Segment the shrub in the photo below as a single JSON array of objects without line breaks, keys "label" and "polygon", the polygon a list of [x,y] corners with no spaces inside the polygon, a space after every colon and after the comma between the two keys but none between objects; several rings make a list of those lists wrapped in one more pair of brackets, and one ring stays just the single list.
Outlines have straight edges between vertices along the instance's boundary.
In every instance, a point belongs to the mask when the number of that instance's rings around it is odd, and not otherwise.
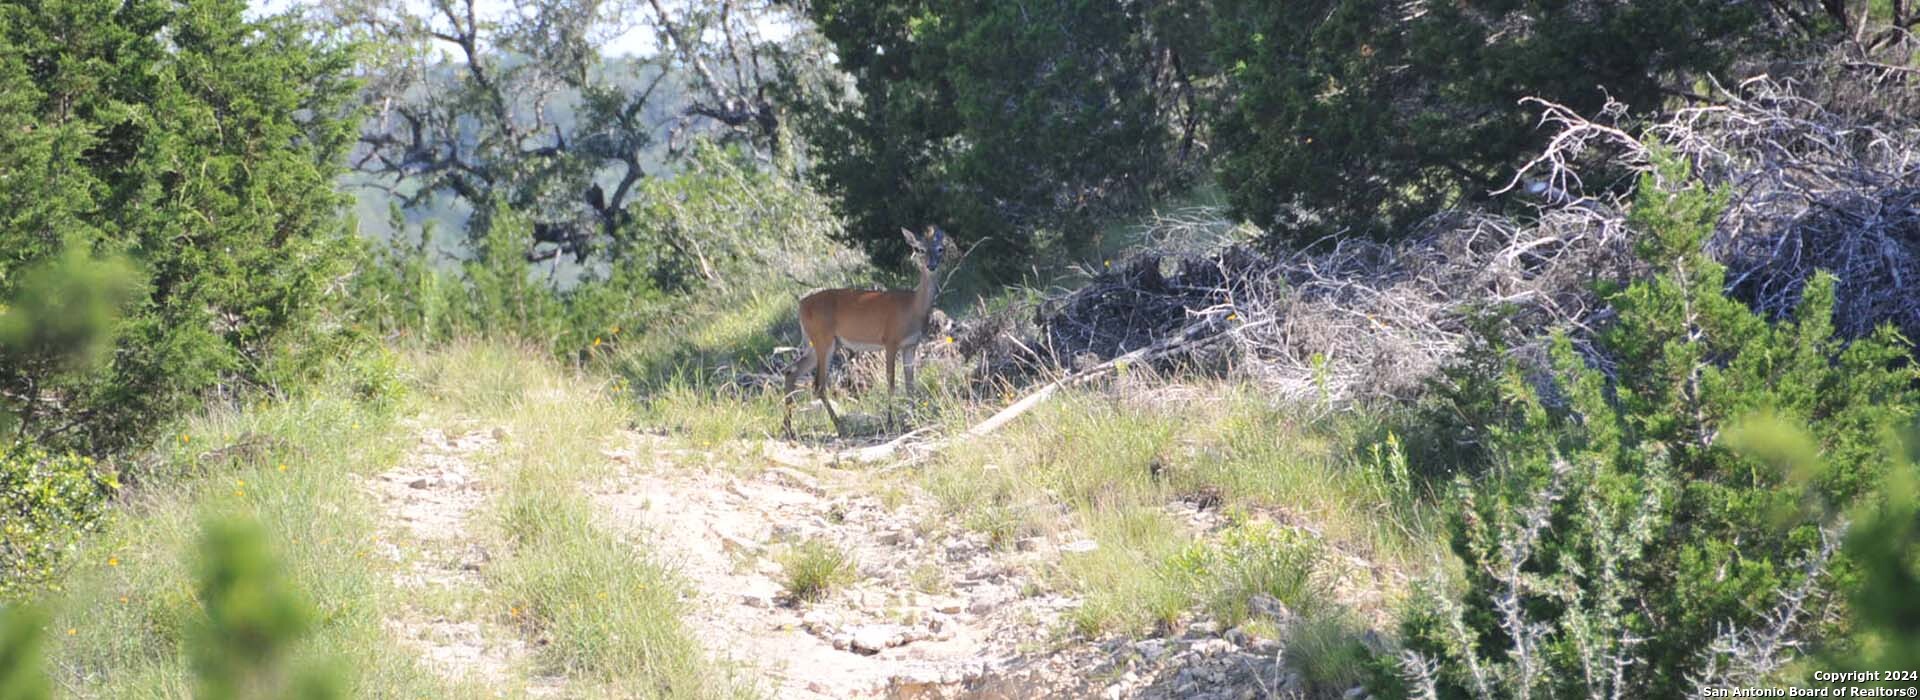
[{"label": "shrub", "polygon": [[77,449],[99,454],[139,444],[155,425],[189,406],[199,393],[222,383],[258,381],[311,322],[334,277],[341,271],[350,237],[338,214],[343,198],[333,189],[339,160],[352,139],[343,51],[316,44],[292,18],[248,20],[244,3],[219,0],[56,0],[0,5],[0,172],[23,175],[0,178],[0,298],[17,307],[40,298],[25,270],[74,254],[132,259],[139,270],[138,300],[112,328],[112,360],[50,382],[32,366],[0,361],[0,394],[33,407],[18,428],[50,449]]},{"label": "shrub", "polygon": [[[1911,434],[1908,445],[1909,452],[1889,480],[1884,501],[1859,508],[1847,538],[1845,552],[1859,566],[1859,584],[1851,593],[1853,643],[1828,652],[1825,659],[1834,670],[1877,671],[1920,668],[1920,600],[1913,593],[1920,589],[1920,464],[1910,450],[1920,447],[1920,434]],[[1911,681],[1887,680],[1883,687],[1912,687]]]},{"label": "shrub", "polygon": [[197,627],[192,642],[200,699],[219,700],[238,698],[285,697],[312,700],[342,697],[342,691],[323,669],[311,668],[293,675],[284,668],[290,651],[312,628],[316,620],[312,608],[293,587],[269,546],[264,530],[253,522],[217,520],[205,523],[198,554],[199,599],[207,614]]},{"label": "shrub", "polygon": [[[1415,688],[1484,697],[1528,693],[1662,697],[1690,695],[1700,686],[1754,681],[1781,667],[1796,645],[1831,637],[1835,630],[1815,611],[1844,580],[1832,513],[1873,494],[1893,464],[1889,444],[1915,404],[1906,346],[1890,329],[1845,345],[1832,329],[1834,280],[1824,273],[1810,283],[1792,320],[1772,324],[1724,294],[1724,270],[1699,252],[1727,195],[1689,187],[1685,166],[1662,158],[1658,172],[1645,177],[1631,219],[1643,235],[1640,253],[1661,273],[1608,293],[1618,320],[1595,339],[1607,371],[1588,366],[1563,336],[1552,351],[1561,397],[1549,400],[1520,383],[1508,382],[1499,394],[1506,411],[1462,411],[1466,415],[1512,415],[1513,424],[1491,432],[1492,471],[1477,483],[1460,480],[1452,546],[1466,564],[1465,596],[1458,600],[1432,590],[1404,621]],[[1805,428],[1811,447],[1798,468],[1757,448],[1756,414]]]},{"label": "shrub", "polygon": [[38,609],[0,605],[0,700],[46,700],[51,697],[50,684],[42,666],[41,647],[44,641],[43,630],[46,616]]},{"label": "shrub", "polygon": [[68,453],[52,454],[30,445],[22,445],[0,450],[0,601],[21,600],[55,577],[64,557],[83,535],[94,530],[105,513],[108,500],[118,486],[114,474],[89,458]]}]

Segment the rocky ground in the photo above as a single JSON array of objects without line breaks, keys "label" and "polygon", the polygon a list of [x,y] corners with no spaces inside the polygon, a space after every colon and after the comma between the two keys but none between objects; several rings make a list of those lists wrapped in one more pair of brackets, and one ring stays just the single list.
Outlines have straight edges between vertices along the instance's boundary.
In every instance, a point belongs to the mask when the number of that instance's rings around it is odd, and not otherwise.
[{"label": "rocky ground", "polygon": [[[756,465],[738,465],[709,452],[673,448],[665,438],[633,433],[627,443],[605,453],[623,466],[620,476],[599,486],[594,500],[610,523],[669,559],[693,585],[695,600],[689,622],[710,649],[778,698],[917,697],[1020,698],[1060,697],[1153,698],[1259,698],[1304,696],[1300,677],[1284,668],[1279,643],[1199,620],[1161,638],[1090,641],[1067,635],[1061,617],[1080,602],[1039,585],[1028,573],[1068,552],[1099,546],[1071,535],[1025,540],[1010,551],[988,547],[984,536],[946,525],[927,496],[896,482],[873,494],[875,480],[862,468],[836,464],[831,454],[778,441],[767,441]],[[795,601],[783,594],[777,554],[784,546],[820,538],[849,553],[858,566],[858,580],[816,602]],[[1283,626],[1291,615],[1271,599],[1255,607]],[[1218,515],[1181,502],[1199,528]]]},{"label": "rocky ground", "polygon": [[[1032,578],[1065,553],[1096,548],[1098,543],[1069,532],[993,549],[984,536],[949,524],[929,497],[902,481],[875,479],[869,468],[838,463],[828,451],[768,440],[754,456],[687,449],[657,434],[624,433],[602,453],[619,468],[613,478],[583,485],[607,525],[680,572],[691,594],[686,623],[726,670],[775,698],[1195,698],[1220,699],[1307,697],[1300,675],[1288,669],[1278,641],[1195,619],[1153,638],[1088,640],[1071,635],[1061,618],[1081,602]],[[472,522],[487,498],[485,475],[474,464],[505,436],[497,429],[476,426],[453,432],[417,426],[418,443],[399,467],[365,481],[387,511],[384,553],[400,563],[401,584],[418,598],[388,621],[398,639],[448,676],[502,689],[531,667],[529,646],[509,629],[494,629],[459,610],[461,595],[483,585],[487,554]],[[784,592],[780,553],[807,540],[822,540],[847,553],[857,569],[854,581],[814,601],[797,601]],[[1168,509],[1201,530],[1219,526],[1219,515],[1205,499],[1172,503]],[[565,697],[565,678],[522,675],[518,695]],[[1292,615],[1275,600],[1253,601],[1269,630],[1287,625]]]},{"label": "rocky ground", "polygon": [[[400,642],[418,653],[434,671],[456,682],[476,682],[501,692],[511,685],[515,668],[531,665],[529,644],[509,630],[491,628],[461,602],[487,585],[481,573],[489,556],[483,543],[475,536],[476,520],[486,500],[487,483],[476,463],[505,436],[501,429],[473,427],[457,434],[416,425],[417,442],[397,467],[364,481],[363,486],[376,495],[386,514],[379,553],[401,564],[396,581],[408,595],[407,604],[386,620],[386,626]],[[522,690],[531,697],[563,697],[564,677],[536,676]]]}]

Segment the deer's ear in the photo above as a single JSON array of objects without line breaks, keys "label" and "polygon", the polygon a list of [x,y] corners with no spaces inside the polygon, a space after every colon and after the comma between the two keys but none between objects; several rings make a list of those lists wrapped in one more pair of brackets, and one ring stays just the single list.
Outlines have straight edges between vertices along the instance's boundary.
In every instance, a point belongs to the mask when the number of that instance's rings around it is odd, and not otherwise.
[{"label": "deer's ear", "polygon": [[921,246],[921,242],[918,236],[912,231],[902,227],[901,232],[908,244],[916,249]]}]

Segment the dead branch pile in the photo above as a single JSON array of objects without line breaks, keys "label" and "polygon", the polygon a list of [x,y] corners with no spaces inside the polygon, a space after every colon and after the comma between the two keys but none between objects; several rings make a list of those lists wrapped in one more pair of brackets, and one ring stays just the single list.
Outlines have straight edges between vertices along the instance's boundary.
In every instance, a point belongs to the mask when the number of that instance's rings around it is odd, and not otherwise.
[{"label": "dead branch pile", "polygon": [[1090,356],[1105,360],[1174,337],[1230,333],[1233,367],[1289,397],[1340,401],[1404,396],[1457,353],[1468,339],[1469,321],[1485,308],[1505,308],[1515,337],[1538,338],[1549,328],[1568,328],[1578,342],[1608,314],[1592,291],[1595,280],[1632,278],[1646,272],[1633,255],[1622,192],[1588,194],[1580,172],[1646,173],[1650,156],[1642,139],[1659,142],[1694,164],[1699,181],[1728,188],[1734,197],[1707,251],[1727,265],[1730,291],[1766,314],[1788,314],[1814,269],[1828,269],[1840,278],[1835,326],[1852,337],[1889,322],[1920,338],[1920,296],[1911,285],[1920,278],[1920,129],[1894,119],[1862,120],[1828,111],[1785,84],[1757,78],[1726,91],[1720,104],[1680,110],[1635,136],[1617,126],[1626,110],[1616,104],[1591,119],[1544,101],[1542,124],[1556,132],[1542,155],[1522,168],[1504,194],[1531,199],[1535,213],[1522,217],[1456,211],[1432,218],[1410,239],[1393,245],[1357,240],[1271,255],[1236,246],[1205,256],[1146,253],[1102,271],[1087,286],[1039,309],[1040,343],[1059,364]]},{"label": "dead branch pile", "polygon": [[1765,314],[1783,318],[1794,308],[1808,279],[1819,268],[1837,276],[1835,326],[1842,334],[1857,338],[1883,323],[1893,323],[1911,337],[1920,331],[1920,296],[1910,284],[1920,280],[1920,130],[1910,121],[1868,121],[1830,111],[1777,82],[1758,80],[1744,83],[1724,105],[1687,109],[1651,130],[1655,137],[1689,159],[1705,182],[1727,186],[1734,196],[1709,247],[1714,257],[1728,266],[1729,291]]}]

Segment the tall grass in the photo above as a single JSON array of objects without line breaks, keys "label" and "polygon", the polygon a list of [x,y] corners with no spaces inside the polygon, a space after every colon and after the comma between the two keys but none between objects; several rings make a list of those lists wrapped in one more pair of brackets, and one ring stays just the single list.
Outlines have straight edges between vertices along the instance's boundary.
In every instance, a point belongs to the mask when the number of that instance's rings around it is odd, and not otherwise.
[{"label": "tall grass", "polygon": [[356,476],[379,471],[398,458],[406,444],[388,400],[369,400],[362,390],[385,382],[394,367],[378,355],[337,368],[324,384],[296,398],[235,409],[216,409],[185,420],[160,445],[110,525],[76,554],[74,568],[50,597],[57,610],[49,652],[57,685],[71,697],[191,697],[193,690],[188,633],[204,614],[196,595],[191,565],[201,523],[228,515],[260,521],[293,578],[318,609],[318,625],[291,661],[299,667],[331,659],[349,674],[342,684],[351,697],[471,697],[481,689],[446,682],[405,654],[397,654],[381,620],[403,594],[392,584],[392,563],[375,555],[376,510],[369,497],[355,485]]},{"label": "tall grass", "polygon": [[[547,640],[538,653],[542,670],[567,676],[571,694],[613,697],[699,698],[737,696],[746,690],[709,662],[681,622],[687,585],[635,543],[622,540],[596,520],[584,487],[611,474],[611,463],[599,452],[627,420],[627,411],[593,378],[563,369],[529,348],[505,349],[495,345],[466,345],[432,354],[422,383],[426,392],[444,397],[471,418],[504,428],[503,446],[491,457],[490,475],[499,484],[489,523],[506,551],[488,572],[493,619],[533,639]],[[480,390],[475,386],[496,381],[502,389]]]},{"label": "tall grass", "polygon": [[[1065,584],[1083,595],[1086,603],[1069,618],[1080,634],[1140,634],[1169,626],[1196,610],[1230,625],[1248,620],[1248,601],[1256,594],[1271,595],[1294,608],[1331,611],[1324,552],[1337,549],[1392,567],[1419,567],[1440,549],[1431,504],[1362,456],[1374,454],[1360,441],[1373,432],[1371,419],[1356,415],[1308,422],[1289,406],[1268,402],[1253,389],[1227,384],[1180,387],[1149,380],[1127,380],[1110,393],[1072,392],[1037,408],[992,437],[949,452],[923,470],[922,485],[969,529],[983,531],[999,546],[1034,536],[1091,537],[1099,548],[1065,556],[1058,570]],[[1201,536],[1175,517],[1180,500],[1222,510],[1235,524],[1223,535]],[[1249,514],[1280,523],[1312,523],[1311,533],[1244,530]]]}]

